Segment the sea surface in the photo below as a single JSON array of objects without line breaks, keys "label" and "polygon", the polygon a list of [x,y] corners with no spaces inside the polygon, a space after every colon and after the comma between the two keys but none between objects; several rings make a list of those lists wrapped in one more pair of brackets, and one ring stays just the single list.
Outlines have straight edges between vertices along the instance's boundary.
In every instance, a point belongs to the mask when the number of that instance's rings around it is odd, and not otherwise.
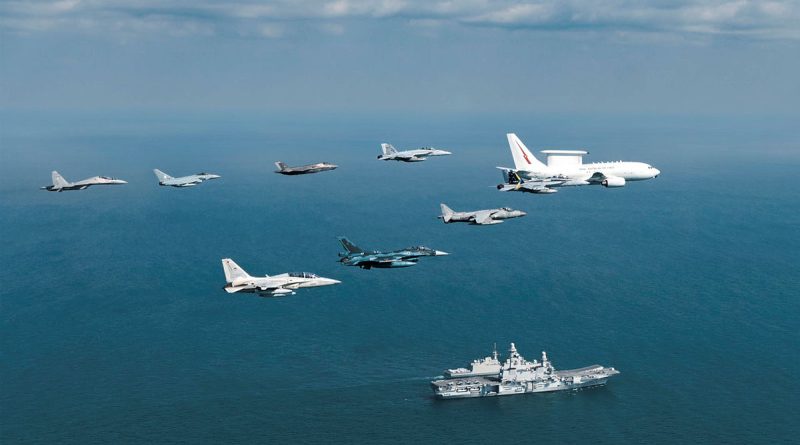
[{"label": "sea surface", "polygon": [[[761,116],[505,115],[373,115],[143,112],[69,113],[1,113],[0,142],[0,443],[15,443],[657,443],[797,443],[800,436],[798,374],[800,367],[800,119]],[[545,349],[558,369],[602,364],[622,371],[607,386],[574,392],[449,401],[434,400],[428,382],[442,371],[490,354],[494,343],[503,354],[512,340],[524,356],[534,359]],[[639,160],[660,168],[662,176],[618,189],[595,187],[570,188],[545,196],[498,192],[499,167],[512,165],[505,135],[514,130],[531,149],[582,148],[591,151],[586,161]],[[225,294],[220,258],[231,257],[254,276],[304,270],[343,281],[341,285],[303,290],[287,299]],[[416,268],[366,271],[337,264],[338,234],[369,249],[394,249],[421,243],[452,255],[422,259]],[[441,201],[459,211],[510,205],[529,215],[494,226],[443,225],[437,218]],[[454,155],[413,164],[377,162],[380,141],[407,149],[427,144],[453,151]],[[99,174],[120,177],[130,184],[59,193],[44,192],[53,169],[72,181]],[[223,178],[186,189],[158,187],[153,167],[177,176],[208,170]],[[277,159],[292,165],[323,161],[339,164],[339,170],[290,178],[272,173]]]}]

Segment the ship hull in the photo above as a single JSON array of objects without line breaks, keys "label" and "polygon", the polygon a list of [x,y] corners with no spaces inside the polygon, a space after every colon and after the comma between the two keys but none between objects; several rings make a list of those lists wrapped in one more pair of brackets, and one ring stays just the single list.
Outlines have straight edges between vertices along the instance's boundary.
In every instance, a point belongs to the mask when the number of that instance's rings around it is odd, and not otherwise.
[{"label": "ship hull", "polygon": [[458,391],[434,392],[437,399],[449,399],[472,398],[515,395],[535,393],[539,393],[563,391],[574,390],[606,385],[608,379],[606,378],[566,385],[564,384],[553,385],[542,387],[526,387],[526,385],[512,385],[514,386],[496,384],[492,385],[488,384],[476,391],[464,390]]}]

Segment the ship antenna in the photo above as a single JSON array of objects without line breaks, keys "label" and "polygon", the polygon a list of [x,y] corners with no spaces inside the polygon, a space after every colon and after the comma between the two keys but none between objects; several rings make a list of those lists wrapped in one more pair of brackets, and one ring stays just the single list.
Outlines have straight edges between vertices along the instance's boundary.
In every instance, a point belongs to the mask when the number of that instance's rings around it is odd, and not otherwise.
[{"label": "ship antenna", "polygon": [[496,343],[496,342],[494,343],[493,352],[493,357],[496,361],[498,356],[497,350]]}]

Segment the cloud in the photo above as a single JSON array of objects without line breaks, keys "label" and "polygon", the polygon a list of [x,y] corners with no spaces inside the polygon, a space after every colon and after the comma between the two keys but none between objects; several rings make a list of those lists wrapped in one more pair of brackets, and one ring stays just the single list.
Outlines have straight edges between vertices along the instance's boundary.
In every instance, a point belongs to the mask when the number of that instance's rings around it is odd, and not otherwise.
[{"label": "cloud", "polygon": [[286,35],[300,23],[309,22],[322,32],[344,29],[343,21],[352,22],[398,19],[416,29],[420,23],[435,23],[439,26],[492,27],[503,29],[596,34],[626,35],[638,33],[654,33],[686,36],[697,35],[784,39],[800,39],[800,3],[796,0],[696,0],[643,2],[631,0],[547,0],[532,1],[478,0],[282,0],[267,1],[245,0],[222,2],[207,0],[45,0],[34,1],[8,0],[0,4],[0,28],[25,33],[72,30],[93,31],[161,32],[180,35],[226,33],[274,38]]}]

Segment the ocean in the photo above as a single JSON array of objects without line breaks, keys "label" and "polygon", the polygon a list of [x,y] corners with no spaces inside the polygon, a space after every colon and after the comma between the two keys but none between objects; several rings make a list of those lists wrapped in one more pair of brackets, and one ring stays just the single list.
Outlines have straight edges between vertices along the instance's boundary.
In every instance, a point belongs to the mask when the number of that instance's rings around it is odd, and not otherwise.
[{"label": "ocean", "polygon": [[[0,293],[0,441],[7,443],[487,443],[507,441],[549,443],[797,443],[800,396],[794,376],[800,366],[800,198],[795,181],[800,168],[800,122],[795,118],[750,116],[383,114],[138,112],[3,112],[0,133]],[[448,401],[434,400],[428,382],[443,371],[490,354],[494,343],[503,354],[512,340],[524,356],[533,359],[544,349],[559,370],[603,363],[621,371],[607,386],[574,392]],[[660,177],[614,189],[594,187],[566,188],[547,196],[497,192],[498,166],[512,165],[504,133],[514,131],[533,150],[553,148],[588,149],[586,161],[625,160],[648,162],[662,171]],[[288,298],[265,298],[225,293],[220,258],[231,257],[253,276],[303,270],[343,281],[341,285],[302,290]],[[340,234],[367,249],[393,249],[420,244],[452,253],[405,269],[363,270],[337,264]],[[459,211],[510,205],[529,215],[488,227],[441,223],[436,217],[442,202]],[[381,141],[403,149],[432,144],[455,154],[412,164],[376,161]],[[51,169],[74,181],[99,174],[123,178],[130,184],[59,193],[37,190],[50,182]],[[158,187],[153,167],[177,177],[207,170],[223,178],[186,189]],[[336,171],[290,178],[272,173],[278,159],[292,165],[324,161],[340,164]]]}]

